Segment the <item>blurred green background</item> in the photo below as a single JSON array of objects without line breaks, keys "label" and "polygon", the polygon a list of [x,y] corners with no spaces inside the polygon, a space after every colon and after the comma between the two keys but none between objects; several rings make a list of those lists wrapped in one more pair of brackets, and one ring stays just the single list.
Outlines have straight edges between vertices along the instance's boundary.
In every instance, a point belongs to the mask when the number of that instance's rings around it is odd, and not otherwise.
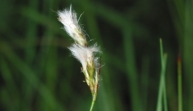
[{"label": "blurred green background", "polygon": [[155,111],[157,106],[158,93],[161,67],[160,62],[160,57],[159,38],[163,39],[163,50],[168,54],[165,79],[166,77],[167,106],[169,111],[178,111],[177,60],[178,54],[182,59],[182,77],[183,107],[184,111],[193,111],[193,17],[193,2],[190,0],[40,0],[1,0],[0,3],[0,111],[88,111],[92,100],[90,91],[84,80],[84,76],[80,71],[81,64],[75,59],[74,59],[67,48],[73,41],[62,28],[62,24],[58,21],[57,11],[67,8],[71,5],[76,12],[81,15],[80,24],[88,34],[89,45],[93,45],[96,41],[100,45],[103,52],[101,56],[103,66],[101,70],[101,77],[98,96],[94,107],[94,111]]}]

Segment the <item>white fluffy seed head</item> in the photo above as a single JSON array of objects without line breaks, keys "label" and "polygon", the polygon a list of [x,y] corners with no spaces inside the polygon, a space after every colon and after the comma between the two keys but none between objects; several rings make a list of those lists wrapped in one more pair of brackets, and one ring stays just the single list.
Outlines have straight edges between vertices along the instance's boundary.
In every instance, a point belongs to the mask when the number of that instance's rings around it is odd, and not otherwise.
[{"label": "white fluffy seed head", "polygon": [[62,11],[58,11],[59,20],[64,26],[64,28],[70,37],[74,39],[75,43],[71,46],[69,48],[72,53],[72,54],[82,65],[82,72],[84,73],[86,82],[88,86],[89,86],[92,93],[94,99],[96,98],[97,90],[98,90],[98,86],[100,71],[101,65],[100,67],[99,59],[96,54],[101,52],[99,47],[96,44],[92,46],[88,46],[85,34],[83,32],[79,24],[78,25],[79,19],[77,19],[77,14],[73,11],[71,5],[70,8]]},{"label": "white fluffy seed head", "polygon": [[77,14],[72,10],[71,5],[69,9],[65,9],[62,11],[58,11],[59,20],[64,26],[64,28],[68,34],[70,36],[79,44],[83,46],[87,46],[87,43],[85,35],[82,30],[78,23]]},{"label": "white fluffy seed head", "polygon": [[86,70],[88,64],[88,66],[90,66],[95,65],[92,67],[96,68],[97,67],[99,63],[98,62],[98,58],[94,56],[94,53],[99,53],[100,51],[99,47],[97,47],[97,45],[92,46],[88,47],[84,47],[80,45],[76,44],[74,44],[70,47],[69,48],[75,58],[81,63],[84,70]]}]

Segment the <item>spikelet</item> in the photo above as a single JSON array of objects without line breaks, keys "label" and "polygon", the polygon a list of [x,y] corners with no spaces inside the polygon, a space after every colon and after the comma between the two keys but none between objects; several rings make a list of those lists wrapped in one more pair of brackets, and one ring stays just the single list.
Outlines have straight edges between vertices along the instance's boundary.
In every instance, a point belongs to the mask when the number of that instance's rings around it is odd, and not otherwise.
[{"label": "spikelet", "polygon": [[98,53],[101,53],[100,49],[96,44],[92,46],[88,46],[88,41],[87,43],[86,37],[78,23],[77,14],[73,11],[71,5],[70,8],[62,11],[58,11],[59,20],[64,26],[65,31],[66,31],[71,38],[76,42],[70,46],[69,49],[71,51],[73,56],[81,63],[82,67],[82,72],[84,73],[85,79],[85,80],[91,91],[93,98],[94,102],[95,101],[98,89],[100,70],[100,63],[98,62],[99,58],[100,57],[96,57],[97,52]]}]

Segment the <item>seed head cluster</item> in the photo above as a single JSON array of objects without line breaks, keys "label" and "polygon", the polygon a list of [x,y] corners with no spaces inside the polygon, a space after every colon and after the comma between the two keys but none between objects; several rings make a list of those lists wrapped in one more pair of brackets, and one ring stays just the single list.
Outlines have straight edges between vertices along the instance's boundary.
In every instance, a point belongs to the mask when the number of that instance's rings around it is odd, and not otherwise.
[{"label": "seed head cluster", "polygon": [[67,33],[75,42],[69,48],[69,49],[72,53],[73,56],[81,63],[82,67],[82,71],[85,77],[85,80],[87,84],[90,88],[92,94],[95,99],[96,97],[96,96],[98,88],[100,68],[99,57],[96,57],[97,53],[101,53],[100,48],[95,44],[91,46],[88,46],[88,43],[86,37],[81,28],[79,24],[78,25],[79,20],[77,19],[77,15],[75,11],[73,11],[71,5],[69,9],[65,9],[62,11],[58,11],[59,20],[64,26],[64,28]]}]

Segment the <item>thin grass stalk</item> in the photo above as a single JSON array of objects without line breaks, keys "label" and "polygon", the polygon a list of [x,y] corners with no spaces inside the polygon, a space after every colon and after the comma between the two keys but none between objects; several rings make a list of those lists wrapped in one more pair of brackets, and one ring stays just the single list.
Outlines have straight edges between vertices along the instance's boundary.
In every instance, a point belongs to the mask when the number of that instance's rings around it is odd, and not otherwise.
[{"label": "thin grass stalk", "polygon": [[157,105],[157,110],[155,111],[162,111],[162,63],[163,59],[162,55],[163,57],[162,43],[161,38],[160,40],[160,53],[161,59],[160,57],[161,61],[161,74],[159,86],[158,96]]},{"label": "thin grass stalk", "polygon": [[[33,61],[35,57],[35,45],[34,45],[38,37],[36,37],[37,33],[38,33],[37,31],[38,23],[30,19],[28,19],[27,25],[26,29],[27,27],[26,36],[25,34],[26,45],[24,49],[25,55],[25,60],[27,63],[28,64],[32,66]],[[32,104],[33,100],[33,95],[35,91],[34,90],[30,85],[26,85],[30,83],[28,81],[24,79],[22,82],[23,82],[22,86],[24,89],[25,97],[24,95],[25,100],[21,101],[24,102],[21,104],[25,104],[26,109],[27,108],[30,108],[30,104]],[[33,1],[29,1],[29,8],[30,8],[35,11],[39,10],[38,9],[39,1],[37,0],[31,0]]]},{"label": "thin grass stalk", "polygon": [[[160,76],[161,74],[160,80],[159,87],[158,96],[157,105],[156,109],[157,107],[156,111],[162,111],[162,105],[163,107],[162,100],[164,97],[164,102],[165,100],[164,105],[164,109],[167,111],[167,109],[166,102],[167,104],[166,99],[166,91],[163,90],[167,89],[165,87],[165,73],[166,63],[167,55],[164,56],[163,50],[162,39],[160,39],[160,55],[161,59],[160,57],[161,61],[161,73]],[[165,98],[164,96],[165,94]]]},{"label": "thin grass stalk", "polygon": [[[0,62],[1,60],[0,67],[0,72],[2,75],[3,80],[5,81],[5,85],[7,86],[6,91],[8,93],[6,93],[8,97],[6,99],[10,98],[14,98],[15,99],[12,104],[12,107],[8,107],[6,108],[10,110],[8,111],[12,111],[19,108],[19,105],[20,107],[22,103],[21,96],[18,89],[17,85],[15,84],[14,77],[12,73],[12,71],[9,66],[7,62],[4,57],[0,56]],[[5,97],[4,95],[1,99],[2,101],[6,101],[2,98]],[[9,104],[10,102],[11,101],[6,102]]]},{"label": "thin grass stalk", "polygon": [[[192,99],[193,97],[192,92],[193,94],[192,85],[192,78],[193,68],[192,70],[193,62],[192,55],[193,55],[192,51],[189,51],[193,48],[192,41],[193,43],[192,34],[193,36],[192,29],[193,24],[192,19],[193,16],[192,11],[193,4],[191,1],[177,0],[167,0],[169,4],[169,8],[171,8],[171,15],[173,15],[173,19],[176,30],[177,28],[176,35],[178,35],[180,47],[182,48],[183,52],[184,71],[185,71],[186,74],[184,76],[186,80],[186,83],[189,84],[189,85],[186,92],[187,92],[186,96],[188,96],[188,99],[184,98],[184,106],[184,109],[191,111],[193,110],[192,103],[193,103]],[[180,101],[183,102],[180,99],[180,78],[183,79],[179,76],[179,72],[178,72],[178,105],[181,105],[183,104],[183,103],[179,103]],[[182,106],[179,106],[179,108],[181,107],[181,111],[183,108]],[[178,71],[180,70],[181,70],[178,65]],[[174,5],[174,8],[171,7]]]},{"label": "thin grass stalk", "polygon": [[[185,91],[189,93],[187,94],[188,98],[185,103],[187,103],[184,105],[188,105],[188,108],[187,110],[192,111],[193,111],[193,104],[192,106],[193,102],[193,67],[192,69],[193,63],[193,50],[192,52],[193,46],[193,30],[192,32],[193,26],[193,2],[191,0],[189,1],[187,0],[185,3],[185,12],[184,16],[185,18],[184,27],[183,31],[184,29],[183,44],[183,54],[184,70],[186,74],[185,73],[186,79],[186,81],[188,85],[188,91]],[[187,108],[187,107],[183,107],[186,108]]]},{"label": "thin grass stalk", "polygon": [[90,108],[90,110],[88,111],[92,111],[96,100],[97,93],[96,93],[94,94],[93,95],[92,102]]},{"label": "thin grass stalk", "polygon": [[20,72],[21,72],[22,76],[28,81],[31,86],[37,90],[41,97],[43,97],[44,101],[45,102],[49,105],[50,109],[56,110],[59,111],[65,111],[64,107],[62,107],[62,106],[56,99],[43,84],[42,85],[39,79],[35,74],[35,73],[26,62],[22,61],[22,59],[18,57],[8,45],[4,45],[4,46],[6,50],[3,51],[3,53],[6,58],[13,66],[14,67]]},{"label": "thin grass stalk", "polygon": [[165,74],[166,66],[167,59],[167,55],[165,53],[164,58],[165,62],[164,60],[165,63],[163,69],[164,67],[163,80],[163,97],[164,107],[164,111],[168,111],[167,101],[167,97],[166,84]]},{"label": "thin grass stalk", "polygon": [[182,99],[182,74],[181,63],[181,59],[182,58],[178,57],[178,62],[177,60],[178,64],[178,111],[183,111],[183,107],[182,102],[183,104]]},{"label": "thin grass stalk", "polygon": [[127,24],[129,25],[124,27],[126,28],[124,28],[122,33],[123,33],[124,40],[122,41],[124,41],[124,45],[126,60],[126,67],[128,68],[126,68],[128,79],[130,82],[129,87],[130,85],[131,101],[132,107],[132,111],[142,111],[143,108],[141,103],[140,96],[141,96],[139,92],[138,82],[136,81],[138,81],[138,77],[137,72],[134,52],[134,48],[131,31],[132,29],[131,27],[127,27],[131,25]]}]

